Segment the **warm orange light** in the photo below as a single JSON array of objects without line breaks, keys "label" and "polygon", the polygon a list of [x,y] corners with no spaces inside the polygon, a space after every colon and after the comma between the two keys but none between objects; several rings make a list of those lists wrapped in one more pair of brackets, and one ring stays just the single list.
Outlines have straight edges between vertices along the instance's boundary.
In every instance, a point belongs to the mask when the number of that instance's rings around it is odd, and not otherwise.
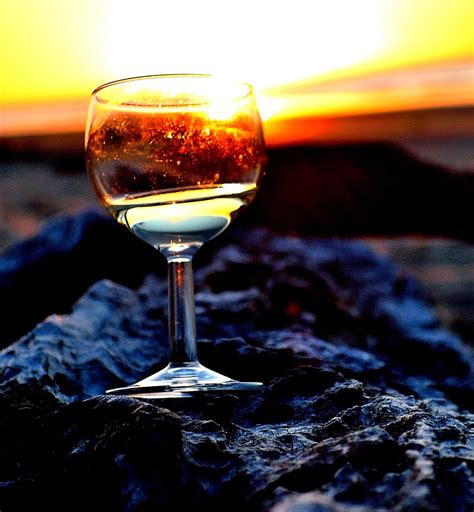
[{"label": "warm orange light", "polygon": [[[85,121],[78,105],[86,105],[89,94],[97,84],[127,76],[178,72],[219,73],[250,82],[257,88],[263,119],[320,114],[370,112],[468,103],[470,99],[468,68],[473,52],[474,1],[468,0],[331,0],[241,1],[221,2],[214,0],[184,0],[180,2],[140,0],[82,0],[77,3],[58,0],[1,2],[0,11],[0,99],[5,109],[2,132],[15,133],[30,122],[30,130],[63,130],[68,128],[77,129]],[[451,82],[445,76],[437,86],[431,79],[427,95],[424,84],[414,79],[399,87],[396,72],[424,64],[436,67],[454,61],[465,69],[462,80]],[[392,79],[392,87],[366,89],[351,81],[354,77],[379,76],[381,71]],[[46,102],[73,101],[71,112],[51,115]],[[35,117],[17,106],[34,103]],[[345,84],[345,88],[331,87],[338,82]],[[409,71],[402,71],[401,77],[410,78]]]},{"label": "warm orange light", "polygon": [[435,108],[468,106],[474,104],[474,59],[464,59],[457,61],[452,61],[359,75],[354,76],[320,77],[275,88],[267,92],[263,99],[264,111],[268,112],[266,120],[315,116],[333,116],[363,114]]}]

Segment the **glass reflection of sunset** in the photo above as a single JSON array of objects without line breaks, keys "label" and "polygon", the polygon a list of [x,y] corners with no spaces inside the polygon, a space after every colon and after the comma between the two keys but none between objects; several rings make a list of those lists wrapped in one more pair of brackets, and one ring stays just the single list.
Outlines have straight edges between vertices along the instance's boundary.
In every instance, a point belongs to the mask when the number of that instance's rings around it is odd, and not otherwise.
[{"label": "glass reflection of sunset", "polygon": [[318,115],[344,115],[471,104],[474,4],[469,0],[380,0],[286,1],[258,2],[247,0],[224,2],[209,0],[179,2],[142,0],[84,0],[77,2],[58,0],[2,2],[0,11],[2,134],[7,135],[80,130],[84,123],[85,107],[90,92],[97,84],[123,77],[157,73],[196,72],[227,74],[254,84],[259,94],[260,107],[268,126],[275,120]]}]

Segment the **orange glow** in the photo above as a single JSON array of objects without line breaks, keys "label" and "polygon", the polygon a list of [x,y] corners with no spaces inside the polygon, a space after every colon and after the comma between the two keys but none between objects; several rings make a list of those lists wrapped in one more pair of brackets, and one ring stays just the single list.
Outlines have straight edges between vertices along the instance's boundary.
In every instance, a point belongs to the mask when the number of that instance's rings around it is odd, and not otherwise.
[{"label": "orange glow", "polygon": [[149,0],[83,0],[76,2],[61,0],[17,0],[0,4],[0,98],[2,106],[1,131],[5,135],[80,130],[84,124],[88,98],[92,89],[98,84],[124,77],[159,73],[192,72],[225,74],[252,83],[257,89],[262,116],[269,123],[282,118],[381,112],[472,104],[474,3],[470,0],[305,0],[267,1],[243,0],[230,2],[184,0],[180,2]]},{"label": "orange glow", "polygon": [[469,59],[400,69],[345,77],[321,77],[274,88],[266,93],[264,101],[269,113],[265,119],[284,118],[295,118],[308,116],[349,115],[449,107],[473,105],[474,101],[474,61]]}]

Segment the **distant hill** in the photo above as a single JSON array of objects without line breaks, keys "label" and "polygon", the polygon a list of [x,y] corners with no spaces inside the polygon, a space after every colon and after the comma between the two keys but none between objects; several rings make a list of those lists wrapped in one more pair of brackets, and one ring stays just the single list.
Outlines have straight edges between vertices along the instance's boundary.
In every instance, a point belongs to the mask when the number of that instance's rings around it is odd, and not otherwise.
[{"label": "distant hill", "polygon": [[306,146],[282,148],[270,150],[266,174],[251,213],[252,219],[281,230],[294,230],[326,235],[384,235],[418,233],[430,235],[459,237],[468,240],[474,239],[472,224],[472,199],[474,195],[474,172],[460,173],[445,167],[423,162],[399,146],[391,143],[368,143],[363,144]]}]

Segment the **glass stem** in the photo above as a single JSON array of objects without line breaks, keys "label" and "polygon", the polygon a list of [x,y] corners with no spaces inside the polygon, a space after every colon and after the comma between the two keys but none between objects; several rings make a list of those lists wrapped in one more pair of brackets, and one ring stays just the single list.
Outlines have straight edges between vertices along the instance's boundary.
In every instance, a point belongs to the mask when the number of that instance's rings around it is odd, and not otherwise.
[{"label": "glass stem", "polygon": [[198,363],[197,352],[194,295],[193,273],[192,266],[192,257],[186,256],[175,257],[168,258],[168,273],[169,313],[168,321],[169,323],[169,361],[172,366],[185,366]]}]

